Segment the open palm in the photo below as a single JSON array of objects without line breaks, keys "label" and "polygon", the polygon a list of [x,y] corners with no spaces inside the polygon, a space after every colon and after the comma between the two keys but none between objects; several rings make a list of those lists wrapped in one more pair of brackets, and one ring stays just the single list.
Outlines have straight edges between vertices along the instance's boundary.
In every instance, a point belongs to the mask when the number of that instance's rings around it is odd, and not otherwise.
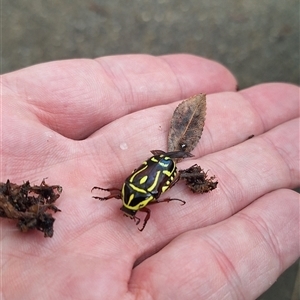
[{"label": "open palm", "polygon": [[[39,184],[44,177],[49,185],[60,184],[64,191],[55,204],[63,211],[55,214],[54,237],[45,239],[39,231],[32,231],[27,234],[19,232],[11,220],[1,220],[2,299],[254,299],[269,287],[283,271],[299,257],[299,195],[289,189],[299,186],[299,88],[288,84],[264,84],[237,92],[235,79],[225,68],[212,61],[188,55],[173,55],[157,57],[141,55],[128,55],[86,60],[69,60],[38,65],[2,76],[2,129],[1,150],[2,160],[1,181],[22,182],[28,180],[33,184]],[[166,150],[168,132],[172,113],[180,100],[199,93],[207,93],[207,114],[202,138],[193,152],[195,156],[178,164],[178,168],[187,168],[196,163],[219,179],[218,188],[210,193],[201,195],[192,193],[181,181],[165,195],[186,200],[186,205],[182,206],[175,201],[151,206],[151,217],[144,231],[140,232],[133,221],[122,216],[120,200],[113,199],[101,202],[92,198],[91,190],[92,186],[121,187],[123,180],[151,154],[150,150],[157,149]]]}]

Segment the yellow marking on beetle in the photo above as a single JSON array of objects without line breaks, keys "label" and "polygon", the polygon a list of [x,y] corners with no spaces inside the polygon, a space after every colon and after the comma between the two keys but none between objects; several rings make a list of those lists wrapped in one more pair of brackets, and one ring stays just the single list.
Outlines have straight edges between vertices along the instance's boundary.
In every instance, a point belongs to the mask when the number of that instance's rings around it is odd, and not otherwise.
[{"label": "yellow marking on beetle", "polygon": [[169,163],[164,163],[161,161],[157,163],[164,168],[167,168],[169,165]]},{"label": "yellow marking on beetle", "polygon": [[134,194],[131,194],[129,198],[128,204],[129,203],[134,199]]},{"label": "yellow marking on beetle", "polygon": [[136,175],[145,170],[148,166],[146,162],[143,163],[145,166],[138,171],[136,173],[135,170],[129,180],[130,184],[131,183],[133,182]]},{"label": "yellow marking on beetle", "polygon": [[166,176],[171,177],[172,174],[173,173],[167,170],[163,170],[163,174],[168,175]]},{"label": "yellow marking on beetle", "polygon": [[157,172],[152,185],[151,186],[147,188],[147,191],[151,192],[151,191],[155,190],[154,189],[157,185],[159,176],[160,176],[161,171],[157,171]]},{"label": "yellow marking on beetle", "polygon": [[164,192],[170,187],[168,186],[163,186],[162,188],[162,192]]},{"label": "yellow marking on beetle", "polygon": [[133,211],[136,211],[148,205],[148,203],[154,200],[154,198],[151,194],[150,196],[141,202],[134,206],[131,206],[129,201],[129,204],[123,203],[123,206]]},{"label": "yellow marking on beetle", "polygon": [[154,157],[152,157],[151,160],[152,161],[157,163],[159,161]]},{"label": "yellow marking on beetle", "polygon": [[151,195],[152,196],[150,196],[146,199],[136,206],[136,208],[137,206],[139,210],[140,209],[146,206],[150,202],[155,198]]},{"label": "yellow marking on beetle", "polygon": [[139,192],[143,194],[144,194],[148,193],[143,189],[141,189],[137,187],[133,184],[129,184],[130,187],[135,191]]},{"label": "yellow marking on beetle", "polygon": [[148,177],[149,176],[144,176],[139,180],[141,181],[138,183],[143,184],[147,181]]}]

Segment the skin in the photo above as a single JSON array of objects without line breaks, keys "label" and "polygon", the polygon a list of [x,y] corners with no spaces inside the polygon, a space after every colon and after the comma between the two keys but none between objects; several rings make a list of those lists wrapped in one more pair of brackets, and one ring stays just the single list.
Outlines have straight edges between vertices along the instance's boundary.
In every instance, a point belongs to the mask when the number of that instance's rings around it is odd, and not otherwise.
[{"label": "skin", "polygon": [[[262,84],[237,92],[235,77],[219,63],[191,55],[171,55],[156,57],[141,55],[124,55],[89,60],[85,59],[58,61],[37,65],[2,76],[1,128],[1,181],[22,182],[29,179],[32,184],[38,184],[47,176],[46,183],[62,185],[64,191],[55,204],[63,211],[55,214],[54,238],[44,238],[42,232],[32,231],[26,234],[19,232],[13,220],[1,219],[1,299],[254,299],[269,288],[283,271],[299,258],[299,195],[290,189],[299,186],[299,88],[290,84],[278,83]],[[150,205],[151,217],[143,232],[139,232],[133,220],[122,216],[120,200],[112,199],[103,202],[93,199],[93,195],[103,195],[101,191],[90,192],[93,186],[120,187],[124,179],[147,158],[151,156],[150,149],[166,149],[170,118],[179,101],[198,93],[207,93],[207,114],[202,138],[193,153],[196,157],[185,159],[177,168],[187,168],[196,163],[219,179],[218,188],[210,193],[201,195],[191,193],[182,181],[161,197],[183,198],[187,203],[183,206],[175,202]],[[137,213],[143,220],[145,214]]]}]

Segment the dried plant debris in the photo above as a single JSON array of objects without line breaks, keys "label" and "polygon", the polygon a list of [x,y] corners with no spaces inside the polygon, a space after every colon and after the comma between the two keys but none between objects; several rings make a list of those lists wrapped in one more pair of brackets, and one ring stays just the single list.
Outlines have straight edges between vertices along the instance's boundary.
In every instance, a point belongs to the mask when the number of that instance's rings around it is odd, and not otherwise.
[{"label": "dried plant debris", "polygon": [[181,102],[175,110],[172,117],[171,121],[171,125],[168,138],[168,152],[177,151],[182,151],[191,152],[196,146],[202,134],[203,129],[205,120],[206,110],[206,94],[198,94]]},{"label": "dried plant debris", "polygon": [[217,187],[218,182],[216,181],[215,180],[215,176],[208,177],[206,172],[199,166],[196,164],[185,170],[179,170],[179,173],[180,179],[185,180],[188,187],[195,193],[206,193],[213,190]]},{"label": "dried plant debris", "polygon": [[30,185],[29,180],[21,185],[13,184],[8,179],[6,183],[0,183],[0,217],[12,219],[17,219],[17,226],[22,232],[26,232],[31,229],[35,229],[44,232],[44,237],[53,237],[53,224],[55,220],[50,213],[46,211],[50,210],[56,212],[61,211],[53,203],[59,198],[62,191],[62,187],[58,185],[51,186],[46,184],[44,179],[40,185]]}]

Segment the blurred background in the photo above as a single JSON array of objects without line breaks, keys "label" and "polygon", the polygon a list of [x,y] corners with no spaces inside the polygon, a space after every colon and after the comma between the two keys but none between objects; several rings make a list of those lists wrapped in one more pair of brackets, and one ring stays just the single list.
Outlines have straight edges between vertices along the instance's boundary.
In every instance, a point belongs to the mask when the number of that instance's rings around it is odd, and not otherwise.
[{"label": "blurred background", "polygon": [[92,58],[100,56],[127,53],[147,53],[155,55],[183,52],[203,56],[220,62],[230,69],[238,79],[240,89],[262,82],[279,81],[299,84],[299,0],[256,0],[252,1],[232,0],[215,1],[195,0],[86,0],[50,0],[2,0],[2,53],[1,74],[31,65],[47,61],[72,58]]},{"label": "blurred background", "polygon": [[[233,0],[214,1],[196,0],[90,0],[84,1],[80,0],[2,0],[1,61],[1,73],[5,73],[35,64],[55,60],[75,58],[92,58],[114,54],[145,53],[156,55],[181,52],[199,55],[218,61],[231,70],[235,75],[242,89],[259,83],[277,81],[299,84],[299,0],[255,0],[251,1]],[[299,267],[297,262],[284,273],[272,287],[258,299],[300,299],[296,291],[296,278]],[[298,285],[300,280],[298,275]]]}]

